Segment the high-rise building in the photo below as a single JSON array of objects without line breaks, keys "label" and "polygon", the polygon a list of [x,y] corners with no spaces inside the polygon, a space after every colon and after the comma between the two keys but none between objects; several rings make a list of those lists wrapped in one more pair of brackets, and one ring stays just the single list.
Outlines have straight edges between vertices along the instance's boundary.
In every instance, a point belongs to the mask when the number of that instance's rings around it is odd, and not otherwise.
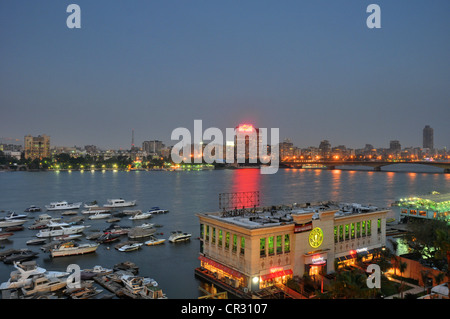
[{"label": "high-rise building", "polygon": [[261,143],[262,145],[262,137],[259,131],[259,129],[250,124],[240,124],[236,129],[234,145],[237,163],[243,164],[254,163],[258,163],[259,149]]},{"label": "high-rise building", "polygon": [[394,154],[402,152],[401,151],[401,145],[399,141],[397,140],[391,140],[390,143],[389,152]]},{"label": "high-rise building", "polygon": [[162,141],[156,140],[152,140],[154,141],[144,141],[142,144],[142,150],[148,153],[149,154],[155,154],[160,155],[161,153],[161,151],[165,146]]},{"label": "high-rise building", "polygon": [[46,135],[39,135],[38,137],[34,137],[30,135],[26,135],[24,138],[25,159],[40,159],[50,157],[50,137]]},{"label": "high-rise building", "polygon": [[319,154],[324,158],[328,158],[331,154],[331,145],[329,141],[328,140],[324,140],[320,142],[319,149]]},{"label": "high-rise building", "polygon": [[423,148],[432,149],[434,149],[434,130],[428,125],[427,124],[423,130]]}]

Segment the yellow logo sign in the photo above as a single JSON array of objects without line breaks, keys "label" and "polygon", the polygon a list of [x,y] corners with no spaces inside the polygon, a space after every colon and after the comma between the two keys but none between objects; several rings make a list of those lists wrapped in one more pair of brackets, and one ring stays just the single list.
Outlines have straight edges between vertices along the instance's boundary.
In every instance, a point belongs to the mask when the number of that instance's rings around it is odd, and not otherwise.
[{"label": "yellow logo sign", "polygon": [[323,232],[321,228],[317,227],[310,232],[309,237],[309,243],[311,247],[316,248],[317,248],[322,244],[323,240]]}]

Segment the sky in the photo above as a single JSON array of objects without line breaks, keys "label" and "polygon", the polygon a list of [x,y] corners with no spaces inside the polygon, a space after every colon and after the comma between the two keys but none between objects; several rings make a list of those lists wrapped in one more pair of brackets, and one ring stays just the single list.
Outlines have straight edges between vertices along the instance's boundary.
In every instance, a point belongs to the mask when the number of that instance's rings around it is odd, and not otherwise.
[{"label": "sky", "polygon": [[[209,127],[224,129],[246,122],[262,128],[279,128],[281,140],[289,137],[297,147],[319,146],[321,140],[328,139],[332,146],[343,145],[353,148],[363,148],[367,143],[387,149],[391,140],[399,140],[403,147],[422,146],[422,131],[426,124],[434,128],[434,143],[437,148],[450,147],[450,28],[449,24],[450,0],[343,0],[339,1],[263,0],[107,0],[1,0],[0,8],[0,143],[21,143],[25,135],[50,135],[52,146],[96,145],[102,148],[130,149],[132,129],[137,147],[145,140],[161,140],[170,146],[178,142],[170,139],[175,128],[185,127],[193,132],[194,120],[203,120],[203,130]],[[381,29],[369,29],[366,24],[367,6],[373,2],[381,8]],[[68,5],[74,3],[81,7],[81,29],[69,29],[66,24]]]}]

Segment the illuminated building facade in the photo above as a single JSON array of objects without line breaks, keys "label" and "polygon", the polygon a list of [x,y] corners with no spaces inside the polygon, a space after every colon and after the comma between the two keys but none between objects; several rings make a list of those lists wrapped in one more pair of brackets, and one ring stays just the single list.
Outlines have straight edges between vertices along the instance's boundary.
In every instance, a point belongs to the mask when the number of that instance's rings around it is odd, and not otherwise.
[{"label": "illuminated building facade", "polygon": [[235,132],[234,144],[235,154],[235,160],[240,164],[258,163],[259,149],[262,143],[262,137],[258,128],[256,128],[251,124],[241,124],[236,127]]},{"label": "illuminated building facade", "polygon": [[431,194],[420,196],[416,196],[407,198],[403,198],[395,202],[394,205],[400,207],[400,215],[402,220],[405,218],[418,218],[438,220],[447,220],[450,224],[450,193],[442,194],[434,192]]},{"label": "illuminated building facade", "polygon": [[40,159],[52,156],[50,155],[50,137],[46,135],[39,135],[38,137],[34,137],[30,135],[26,135],[24,138],[24,143],[25,159]]},{"label": "illuminated building facade", "polygon": [[385,247],[386,229],[386,215],[388,211],[374,208],[355,207],[345,210],[336,206],[319,211],[310,208],[247,213],[239,215],[227,214],[222,212],[197,214],[201,226],[200,266],[195,273],[207,273],[217,281],[224,282],[235,289],[245,291],[255,291],[279,283],[285,283],[290,277],[308,274],[314,277],[335,272],[335,260],[339,266],[353,263],[357,255],[371,257],[373,250]]}]

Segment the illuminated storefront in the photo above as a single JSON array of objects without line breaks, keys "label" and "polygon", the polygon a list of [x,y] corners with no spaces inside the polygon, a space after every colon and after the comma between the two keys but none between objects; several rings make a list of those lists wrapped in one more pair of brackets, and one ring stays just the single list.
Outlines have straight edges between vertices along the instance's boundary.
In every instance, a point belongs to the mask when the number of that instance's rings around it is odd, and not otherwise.
[{"label": "illuminated storefront", "polygon": [[386,210],[373,209],[369,211],[343,214],[332,206],[330,210],[317,212],[312,210],[293,209],[274,212],[270,211],[231,216],[222,214],[222,212],[196,214],[200,222],[200,266],[211,273],[213,277],[237,289],[256,291],[277,284],[284,284],[295,276],[301,277],[306,274],[314,278],[334,272],[335,262],[339,265],[353,264],[357,256],[368,259],[372,257],[373,250],[385,246]]}]

